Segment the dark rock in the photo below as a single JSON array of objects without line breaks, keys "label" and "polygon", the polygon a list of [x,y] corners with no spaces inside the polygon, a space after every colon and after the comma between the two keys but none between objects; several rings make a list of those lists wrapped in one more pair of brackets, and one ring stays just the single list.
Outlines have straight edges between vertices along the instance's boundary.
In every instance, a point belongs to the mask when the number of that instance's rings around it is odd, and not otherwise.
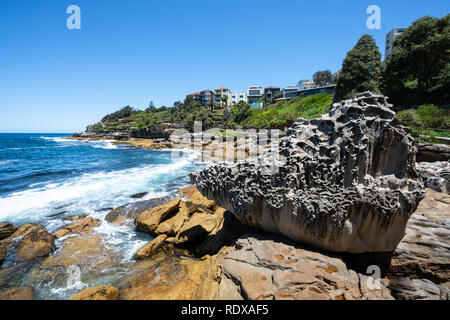
[{"label": "dark rock", "polygon": [[[403,237],[407,221],[424,196],[424,188],[415,169],[415,142],[407,129],[401,125],[384,96],[370,93],[357,94],[353,99],[334,104],[329,114],[313,120],[300,119],[289,129],[279,145],[280,156],[276,160],[265,155],[232,164],[222,163],[209,166],[199,173],[191,174],[191,180],[203,194],[220,206],[232,211],[242,223],[274,233],[280,233],[296,241],[330,251],[355,253],[378,252],[392,252]],[[274,167],[280,170],[273,172]]]},{"label": "dark rock", "polygon": [[8,237],[15,232],[17,228],[13,225],[9,223],[0,223],[0,240],[4,239]]},{"label": "dark rock", "polygon": [[425,279],[410,279],[402,277],[394,277],[389,280],[389,287],[394,297],[400,300],[448,300],[448,287],[442,287],[438,286],[429,280]]},{"label": "dark rock", "polygon": [[438,144],[418,144],[417,162],[427,162],[450,161],[450,146],[446,145]]},{"label": "dark rock", "polygon": [[12,246],[13,246],[14,242],[10,240],[1,240],[0,243],[0,266],[1,266],[8,253]]},{"label": "dark rock", "polygon": [[132,198],[137,199],[142,198],[148,194],[148,192],[144,192],[140,193],[137,193],[130,196]]}]

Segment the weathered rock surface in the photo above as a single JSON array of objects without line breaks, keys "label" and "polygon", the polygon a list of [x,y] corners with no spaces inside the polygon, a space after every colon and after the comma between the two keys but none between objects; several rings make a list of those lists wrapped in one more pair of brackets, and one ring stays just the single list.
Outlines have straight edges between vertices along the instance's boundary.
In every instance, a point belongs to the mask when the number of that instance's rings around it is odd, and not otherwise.
[{"label": "weathered rock surface", "polygon": [[145,211],[138,216],[135,220],[135,224],[138,229],[142,231],[147,232],[153,233],[161,222],[167,217],[171,214],[179,209],[179,205],[181,200],[179,197],[175,199],[170,201],[160,206]]},{"label": "weathered rock surface", "polygon": [[400,300],[450,300],[449,294],[450,292],[450,286],[439,286],[435,284],[431,281],[426,279],[410,279],[403,277],[394,277],[389,279],[389,288],[391,289],[393,296]]},{"label": "weathered rock surface", "polygon": [[450,146],[446,145],[438,144],[418,144],[417,162],[431,162],[446,161],[446,162],[450,161]]},{"label": "weathered rock surface", "polygon": [[8,237],[15,232],[17,228],[13,225],[9,223],[0,223],[0,240],[4,239]]},{"label": "weathered rock surface", "polygon": [[137,193],[130,196],[130,197],[134,199],[138,199],[142,198],[148,194],[147,192],[143,192],[141,193]]},{"label": "weathered rock surface", "polygon": [[7,301],[20,300],[18,301],[33,300],[34,296],[34,291],[32,287],[26,286],[25,287],[21,287],[19,288],[15,287],[7,289],[0,291],[0,300]]},{"label": "weathered rock surface", "polygon": [[397,248],[392,258],[389,273],[393,275],[418,279],[427,279],[439,284],[449,281],[450,277],[450,195],[439,193],[427,188],[426,197],[420,204],[417,210],[412,216],[407,224],[406,235]]},{"label": "weathered rock surface", "polygon": [[[365,284],[366,278],[360,278],[356,272],[347,269],[346,265],[338,258],[307,250],[288,242],[280,236],[270,236],[248,235],[239,239],[236,243],[236,250],[229,253],[225,256],[222,265],[222,274],[219,286],[213,298],[237,300],[243,299],[258,300],[349,300],[368,299],[393,299],[385,285],[378,290],[373,288],[369,289]],[[362,293],[360,287],[364,288]]]},{"label": "weathered rock surface", "polygon": [[78,214],[76,215],[70,216],[62,218],[63,221],[75,221],[80,220],[87,217],[87,215],[85,214]]},{"label": "weathered rock surface", "polygon": [[136,252],[135,257],[136,260],[144,259],[150,257],[161,247],[168,236],[166,234],[162,234],[157,237],[141,248]]},{"label": "weathered rock surface", "polygon": [[119,291],[117,288],[110,286],[99,286],[101,287],[97,287],[87,288],[85,289],[73,296],[70,300],[117,300],[119,295]]},{"label": "weathered rock surface", "polygon": [[87,217],[82,219],[81,219],[74,222],[70,224],[65,226],[58,230],[53,234],[56,238],[61,238],[67,235],[72,234],[79,234],[90,230],[100,225],[101,221],[98,220],[91,217]]},{"label": "weathered rock surface", "polygon": [[23,237],[16,247],[16,251],[17,255],[20,259],[24,261],[31,260],[47,256],[55,250],[54,236],[49,233],[44,229],[37,232],[28,235]]},{"label": "weathered rock surface", "polygon": [[1,266],[9,251],[13,245],[14,244],[13,241],[9,240],[1,240],[0,243],[0,266]]},{"label": "weathered rock surface", "polygon": [[420,176],[423,180],[426,187],[434,190],[440,192],[450,194],[450,162],[446,161],[447,162],[439,162],[429,163],[425,162],[416,164],[416,167]]},{"label": "weathered rock surface", "polygon": [[122,223],[128,220],[134,220],[137,216],[145,211],[160,205],[171,199],[169,198],[156,198],[158,199],[153,199],[129,203],[114,209],[105,217],[105,220],[111,223],[118,224]]},{"label": "weathered rock surface", "polygon": [[[347,100],[333,106],[329,114],[313,120],[300,119],[289,129],[279,145],[280,157],[274,162],[266,156],[245,160],[234,165],[223,163],[209,166],[199,173],[191,175],[191,180],[206,197],[215,201],[217,205],[232,211],[242,223],[274,233],[280,233],[296,241],[330,251],[355,253],[378,252],[393,252],[403,236],[407,221],[425,195],[423,187],[415,169],[415,142],[406,128],[399,123],[384,96],[368,93],[356,95],[352,100]],[[276,173],[272,172],[274,164],[280,169]]]},{"label": "weathered rock surface", "polygon": [[38,224],[31,223],[27,223],[18,227],[16,231],[8,237],[8,239],[12,239],[20,237],[25,237],[25,236],[45,230],[46,229],[42,226]]}]

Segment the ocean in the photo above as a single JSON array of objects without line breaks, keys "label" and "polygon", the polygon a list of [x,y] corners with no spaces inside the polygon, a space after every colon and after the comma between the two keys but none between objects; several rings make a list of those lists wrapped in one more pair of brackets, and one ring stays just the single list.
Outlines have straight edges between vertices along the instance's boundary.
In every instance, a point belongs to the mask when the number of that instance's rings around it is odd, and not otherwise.
[{"label": "ocean", "polygon": [[[115,208],[128,203],[174,195],[177,190],[189,184],[188,173],[202,169],[206,164],[194,162],[195,154],[191,152],[185,152],[183,157],[171,158],[171,150],[155,150],[135,149],[126,144],[114,144],[110,141],[98,141],[88,142],[63,139],[67,134],[0,134],[0,222],[10,222],[17,226],[24,223],[38,223],[46,227],[49,232],[54,232],[66,223],[62,221],[62,217],[85,213],[103,222],[94,232],[105,233],[110,246],[122,254],[122,258],[131,260],[136,250],[150,239],[149,236],[138,232],[131,226],[118,226],[107,223],[104,218],[109,212],[108,208]],[[65,299],[75,292],[75,288],[66,289],[54,286],[36,293],[39,299]],[[146,197],[132,200],[131,195],[147,191]],[[0,268],[6,268],[13,263],[7,260]],[[85,283],[81,286],[86,287],[89,283]]]}]

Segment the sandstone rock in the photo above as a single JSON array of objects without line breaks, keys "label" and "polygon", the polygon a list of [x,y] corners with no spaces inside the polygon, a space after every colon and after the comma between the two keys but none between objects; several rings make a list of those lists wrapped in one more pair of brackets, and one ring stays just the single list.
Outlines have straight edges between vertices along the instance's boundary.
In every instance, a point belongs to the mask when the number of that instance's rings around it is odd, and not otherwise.
[{"label": "sandstone rock", "polygon": [[392,293],[397,299],[404,300],[449,300],[447,293],[449,288],[441,288],[429,280],[425,279],[410,279],[402,277],[394,277],[389,280],[389,287],[392,291]]},{"label": "sandstone rock", "polygon": [[218,217],[207,213],[196,213],[185,223],[177,235],[175,243],[180,244],[194,243],[199,241],[206,237],[210,232],[214,230],[218,223]]},{"label": "sandstone rock", "polygon": [[205,197],[199,192],[196,192],[189,198],[188,203],[192,204],[194,206],[206,209],[211,209],[214,207],[215,203],[214,201],[210,200],[209,200]]},{"label": "sandstone rock", "polygon": [[70,300],[118,300],[119,292],[120,291],[116,288],[111,286],[101,286],[97,287],[94,287],[85,289],[73,296]]},{"label": "sandstone rock", "polygon": [[129,220],[129,219],[133,220],[140,214],[149,209],[153,208],[162,204],[171,199],[167,198],[159,198],[155,199],[140,201],[129,203],[114,209],[105,217],[105,220],[111,223],[117,223],[121,221]]},{"label": "sandstone rock", "polygon": [[5,286],[6,285],[12,285],[12,283],[23,278],[23,275],[29,270],[33,263],[29,262],[24,262],[14,265],[14,266],[3,269],[0,270],[0,288]]},{"label": "sandstone rock", "polygon": [[449,194],[450,192],[450,162],[441,162],[427,163],[425,162],[416,164],[416,167],[420,176],[423,180],[426,187],[436,191]]},{"label": "sandstone rock", "polygon": [[166,234],[169,236],[175,236],[181,229],[187,220],[189,220],[190,211],[189,210],[185,203],[181,201],[179,207],[177,214],[170,218],[159,224],[155,231],[156,234]]},{"label": "sandstone rock", "polygon": [[15,288],[17,287],[7,289],[0,291],[0,302],[1,300],[5,301],[10,300],[10,301],[15,300],[33,300],[34,296],[34,291],[32,287],[26,286],[25,287]]},{"label": "sandstone rock", "polygon": [[79,215],[75,215],[62,218],[63,221],[75,221],[83,219],[87,217],[87,215],[85,214],[77,214]]},{"label": "sandstone rock", "polygon": [[[277,236],[267,236],[249,235],[239,239],[236,243],[236,250],[226,255],[222,264],[222,274],[219,286],[214,297],[215,299],[286,300],[356,300],[364,298],[359,288],[360,280],[356,272],[347,269],[346,265],[338,258],[315,252],[310,251],[294,245]],[[392,299],[384,287],[385,295],[381,294],[377,298]],[[365,298],[371,298],[371,295],[365,295]]]},{"label": "sandstone rock", "polygon": [[7,238],[11,239],[19,237],[24,237],[29,235],[33,233],[37,233],[46,229],[42,226],[38,224],[31,223],[27,223],[22,225],[18,227],[16,231]]},{"label": "sandstone rock", "polygon": [[152,256],[162,245],[167,238],[167,234],[162,234],[157,237],[141,248],[136,252],[135,257],[138,260],[147,258]]},{"label": "sandstone rock", "polygon": [[8,237],[16,231],[16,227],[13,225],[9,223],[0,223],[0,240],[4,239]]},{"label": "sandstone rock", "polygon": [[50,234],[44,229],[40,231],[30,234],[22,238],[18,244],[16,248],[16,252],[18,257],[22,260],[31,260],[47,256],[55,250],[54,236]]},{"label": "sandstone rock", "polygon": [[190,199],[192,196],[193,195],[199,191],[197,190],[196,186],[192,186],[185,187],[178,190],[177,193],[182,195],[184,199]]},{"label": "sandstone rock", "polygon": [[174,212],[178,210],[181,199],[177,198],[166,203],[160,206],[145,211],[138,216],[135,220],[135,224],[138,229],[145,232],[149,232],[153,233],[156,229],[161,221],[162,221]]},{"label": "sandstone rock", "polygon": [[191,174],[191,179],[205,197],[214,200],[216,204],[233,212],[242,223],[274,233],[280,233],[296,241],[330,251],[355,253],[378,252],[393,252],[403,236],[407,221],[425,195],[422,184],[415,169],[415,142],[406,128],[399,123],[384,96],[370,93],[357,94],[353,99],[334,104],[330,113],[314,120],[300,119],[288,130],[279,147],[280,159],[272,159],[266,155],[232,164],[223,163],[211,165],[199,173]]},{"label": "sandstone rock", "polygon": [[446,145],[438,144],[418,144],[417,162],[429,162],[446,161],[446,162],[450,161],[450,146]]},{"label": "sandstone rock", "polygon": [[57,231],[53,234],[56,238],[61,238],[69,234],[79,234],[85,232],[94,228],[100,225],[101,221],[98,220],[91,217],[87,217],[72,223],[63,227]]},{"label": "sandstone rock", "polygon": [[1,240],[0,243],[0,266],[1,266],[9,251],[13,245],[14,244],[13,241],[9,240]]},{"label": "sandstone rock", "polygon": [[398,246],[392,258],[389,274],[394,275],[419,279],[428,279],[438,284],[446,282],[450,279],[450,195],[439,193],[427,188],[426,196],[408,222],[406,230],[406,236]]}]

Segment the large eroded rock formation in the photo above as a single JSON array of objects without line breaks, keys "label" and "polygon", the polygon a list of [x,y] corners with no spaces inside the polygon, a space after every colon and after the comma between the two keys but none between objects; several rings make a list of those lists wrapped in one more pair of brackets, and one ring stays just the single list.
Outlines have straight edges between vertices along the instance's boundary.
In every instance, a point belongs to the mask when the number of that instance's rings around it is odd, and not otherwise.
[{"label": "large eroded rock formation", "polygon": [[415,142],[407,129],[401,125],[384,96],[368,92],[334,105],[329,113],[317,119],[311,120],[300,119],[289,129],[279,146],[278,172],[272,173],[266,169],[273,164],[266,155],[232,164],[222,163],[209,166],[199,173],[191,175],[191,179],[205,196],[233,212],[242,223],[276,233],[284,234],[293,240],[330,251],[358,253],[373,252],[392,252],[403,237],[407,221],[424,196],[424,189],[415,169]]}]

